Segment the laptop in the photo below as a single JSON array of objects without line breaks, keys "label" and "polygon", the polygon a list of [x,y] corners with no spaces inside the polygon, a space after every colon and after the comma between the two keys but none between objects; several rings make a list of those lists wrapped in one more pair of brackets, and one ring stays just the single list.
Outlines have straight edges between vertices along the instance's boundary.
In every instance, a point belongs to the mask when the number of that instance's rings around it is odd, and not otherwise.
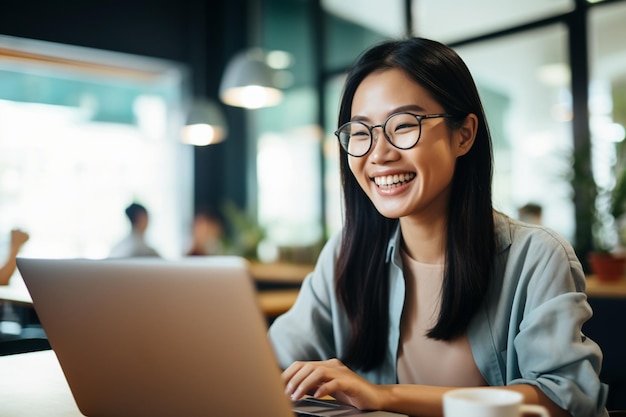
[{"label": "laptop", "polygon": [[385,412],[362,412],[352,407],[332,401],[311,400],[292,402],[285,396],[279,368],[267,335],[267,323],[256,298],[256,290],[245,259],[233,256],[213,256],[175,260],[148,258],[91,260],[83,259],[47,259],[17,258],[17,266],[32,298],[34,307],[52,348],[55,352],[79,410],[86,416],[120,417],[199,416],[233,417],[242,416],[292,417],[296,415],[327,416],[366,415],[370,417],[399,415]]}]

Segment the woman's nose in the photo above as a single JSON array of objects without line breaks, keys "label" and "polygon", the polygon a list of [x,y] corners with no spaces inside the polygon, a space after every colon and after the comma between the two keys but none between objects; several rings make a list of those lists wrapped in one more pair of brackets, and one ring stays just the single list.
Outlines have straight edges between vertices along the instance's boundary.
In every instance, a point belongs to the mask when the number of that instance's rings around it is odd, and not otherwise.
[{"label": "woman's nose", "polygon": [[380,126],[376,126],[371,132],[372,136],[372,148],[369,157],[371,158],[372,162],[379,163],[389,159],[393,159],[395,158],[394,154],[397,155],[397,150],[387,139],[384,132]]}]

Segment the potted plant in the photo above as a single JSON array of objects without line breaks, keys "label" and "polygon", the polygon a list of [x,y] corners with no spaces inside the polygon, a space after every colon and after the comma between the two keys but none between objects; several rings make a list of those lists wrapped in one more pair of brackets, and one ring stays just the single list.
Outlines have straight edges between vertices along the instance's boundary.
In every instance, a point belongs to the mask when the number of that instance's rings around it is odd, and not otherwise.
[{"label": "potted plant", "polygon": [[586,145],[576,148],[572,154],[569,166],[569,180],[574,192],[573,196],[576,218],[576,232],[574,240],[574,247],[583,265],[585,272],[594,275],[601,281],[613,281],[623,278],[626,268],[626,158],[620,156],[626,152],[626,146],[621,143],[616,146],[617,157],[612,167],[615,180],[614,185],[601,186],[596,183],[591,166],[592,155],[591,148],[591,141],[587,140]]},{"label": "potted plant", "polygon": [[613,188],[605,189],[596,185],[595,191],[596,197],[592,210],[593,218],[592,230],[593,240],[593,250],[588,255],[589,267],[599,281],[615,281],[623,278],[626,271],[626,223],[626,168],[619,161],[613,166],[616,180]]}]

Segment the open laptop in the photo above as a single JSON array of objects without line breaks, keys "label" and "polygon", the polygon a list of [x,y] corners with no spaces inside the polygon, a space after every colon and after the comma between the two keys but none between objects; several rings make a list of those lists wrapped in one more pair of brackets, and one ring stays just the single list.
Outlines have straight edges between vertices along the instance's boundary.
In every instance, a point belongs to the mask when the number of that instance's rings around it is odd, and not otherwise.
[{"label": "open laptop", "polygon": [[214,256],[173,261],[151,258],[94,260],[78,259],[43,259],[17,258],[18,269],[31,295],[34,307],[62,368],[79,410],[86,416],[124,416],[141,417],[202,416],[231,417],[244,416],[291,417],[295,415],[345,416],[366,414],[370,417],[399,415],[385,412],[361,412],[347,405],[312,402],[290,402],[285,395],[279,368],[267,336],[267,324],[258,304],[255,287],[244,259],[230,256]]}]

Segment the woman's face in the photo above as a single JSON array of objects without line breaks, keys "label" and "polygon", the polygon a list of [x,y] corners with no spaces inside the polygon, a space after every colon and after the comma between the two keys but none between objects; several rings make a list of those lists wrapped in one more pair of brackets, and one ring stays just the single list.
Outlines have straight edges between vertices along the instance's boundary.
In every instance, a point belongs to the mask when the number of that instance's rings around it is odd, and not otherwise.
[{"label": "woman's face", "polygon": [[[373,130],[374,142],[369,152],[361,157],[348,156],[348,163],[353,174],[362,188],[382,215],[389,218],[409,217],[426,219],[446,214],[450,189],[457,157],[465,154],[471,147],[475,134],[476,117],[471,114],[460,129],[452,131],[448,128],[444,118],[423,119],[420,141],[413,148],[405,150],[397,149],[386,140],[380,127]],[[403,111],[419,115],[444,113],[444,109],[425,89],[410,78],[403,70],[390,69],[372,73],[363,80],[355,92],[351,111],[351,121],[360,121],[370,126],[382,124],[392,114]]]}]

